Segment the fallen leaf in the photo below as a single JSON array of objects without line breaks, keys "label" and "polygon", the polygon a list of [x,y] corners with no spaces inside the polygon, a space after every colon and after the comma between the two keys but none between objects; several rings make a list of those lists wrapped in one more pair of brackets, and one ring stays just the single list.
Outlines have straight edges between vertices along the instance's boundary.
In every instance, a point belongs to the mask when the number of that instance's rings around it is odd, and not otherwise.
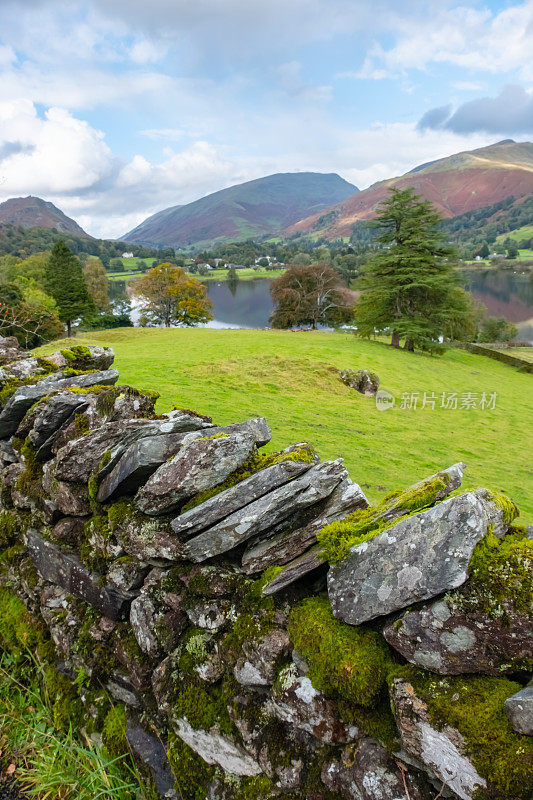
[{"label": "fallen leaf", "polygon": [[8,767],[6,771],[7,776],[8,775],[12,775],[15,771],[16,767],[14,763],[11,763]]}]

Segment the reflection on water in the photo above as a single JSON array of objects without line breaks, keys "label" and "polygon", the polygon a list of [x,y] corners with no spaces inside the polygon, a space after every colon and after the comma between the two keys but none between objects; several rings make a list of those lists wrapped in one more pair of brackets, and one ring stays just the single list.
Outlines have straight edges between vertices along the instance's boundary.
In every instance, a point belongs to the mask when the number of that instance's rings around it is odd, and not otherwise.
[{"label": "reflection on water", "polygon": [[[503,316],[516,324],[519,330],[518,338],[533,342],[533,271],[523,272],[499,269],[498,270],[464,271],[461,276],[467,289],[486,306],[489,314],[493,316]],[[268,326],[268,320],[273,308],[270,293],[270,280],[263,278],[248,280],[240,280],[233,284],[220,281],[206,281],[208,295],[213,304],[214,319],[204,327],[219,328],[262,328]],[[111,297],[115,296],[124,291],[125,285],[122,281],[111,282]]]},{"label": "reflection on water", "polygon": [[513,270],[497,269],[499,270],[466,271],[461,274],[467,289],[479,300],[483,302],[491,316],[502,316],[515,323],[519,330],[518,339],[533,342],[533,271],[518,272]]}]

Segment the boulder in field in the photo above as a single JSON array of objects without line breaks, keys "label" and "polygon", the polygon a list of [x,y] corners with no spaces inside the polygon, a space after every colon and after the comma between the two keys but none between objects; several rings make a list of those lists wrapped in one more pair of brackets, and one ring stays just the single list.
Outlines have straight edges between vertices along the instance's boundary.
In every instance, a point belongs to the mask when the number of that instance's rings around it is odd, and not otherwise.
[{"label": "boulder in field", "polygon": [[346,385],[364,395],[369,396],[375,395],[379,388],[380,380],[377,374],[369,370],[365,369],[356,370],[344,369],[339,372],[341,379]]}]

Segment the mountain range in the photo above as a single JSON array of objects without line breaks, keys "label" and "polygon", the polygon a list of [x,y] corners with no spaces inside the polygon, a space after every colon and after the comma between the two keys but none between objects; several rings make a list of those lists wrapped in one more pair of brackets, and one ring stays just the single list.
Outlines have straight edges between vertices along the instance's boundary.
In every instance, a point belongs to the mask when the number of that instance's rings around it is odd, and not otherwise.
[{"label": "mountain range", "polygon": [[33,227],[54,228],[60,232],[69,233],[77,236],[88,237],[89,235],[71,218],[66,215],[52,203],[37,197],[29,196],[24,198],[11,198],[0,204],[0,224],[5,223],[13,225],[19,225],[25,228]]},{"label": "mountain range", "polygon": [[305,235],[333,240],[350,236],[355,223],[370,219],[376,214],[376,206],[386,198],[389,189],[393,187],[400,188],[413,187],[418,194],[431,201],[445,218],[455,217],[499,202],[510,196],[518,199],[529,196],[533,191],[533,142],[516,143],[512,140],[505,140],[492,145],[471,151],[467,151],[421,165],[401,176],[381,181],[320,213],[311,215],[284,229],[284,236]]},{"label": "mountain range", "polygon": [[154,214],[120,239],[149,246],[162,245],[183,248],[193,245],[206,247],[221,242],[248,239],[275,233],[309,215],[318,214],[330,206],[348,198],[358,191],[356,187],[336,174],[302,172],[275,174],[233,186],[216,192],[186,205],[172,207]]},{"label": "mountain range", "polygon": [[[504,214],[523,219],[520,224],[529,224],[526,199],[533,196],[533,143],[505,140],[489,146],[421,164],[403,175],[378,182],[362,191],[338,175],[308,172],[275,174],[224,189],[190,203],[165,209],[149,217],[133,230],[121,237],[122,241],[153,247],[167,246],[199,249],[226,242],[269,237],[336,240],[349,238],[359,223],[372,218],[391,187],[413,187],[417,193],[431,201],[446,219],[468,217],[480,209],[493,213],[495,219]],[[12,198],[0,204],[0,222],[25,228],[43,227],[78,236],[89,236],[78,224],[50,202],[32,196],[24,198]],[[505,201],[505,213],[499,204]]]}]

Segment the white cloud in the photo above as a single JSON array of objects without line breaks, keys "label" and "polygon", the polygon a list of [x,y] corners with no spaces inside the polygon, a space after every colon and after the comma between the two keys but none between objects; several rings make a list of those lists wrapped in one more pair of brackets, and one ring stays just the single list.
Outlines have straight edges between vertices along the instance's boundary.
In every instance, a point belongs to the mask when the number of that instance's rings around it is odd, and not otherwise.
[{"label": "white cloud", "polygon": [[332,95],[332,87],[327,85],[317,85],[304,80],[302,76],[302,64],[297,61],[289,61],[277,67],[277,73],[281,90],[292,99],[303,103],[314,104],[326,102],[330,100]]},{"label": "white cloud", "polygon": [[103,140],[103,133],[92,128],[85,122],[75,118],[62,108],[50,108],[43,118],[39,117],[32,103],[24,100],[0,103],[0,142],[15,142],[21,145],[20,151],[7,156],[2,162],[0,169],[2,178],[2,194],[9,196],[26,193],[65,193],[73,190],[79,191],[91,186],[110,172],[113,161],[112,153]]},{"label": "white cloud", "polygon": [[184,130],[176,128],[162,128],[158,129],[147,129],[139,131],[139,134],[153,140],[175,141],[181,139],[185,134]]},{"label": "white cloud", "polygon": [[516,70],[523,80],[533,80],[533,68],[531,58],[531,44],[533,33],[533,0],[526,0],[494,14],[486,8],[478,10],[464,6],[457,6],[439,11],[430,6],[431,14],[424,19],[407,15],[397,16],[394,24],[396,43],[386,50],[379,42],[371,48],[361,70],[357,73],[358,77],[379,78],[396,76],[409,68],[424,69],[432,63],[446,63],[469,69],[493,73]]}]

